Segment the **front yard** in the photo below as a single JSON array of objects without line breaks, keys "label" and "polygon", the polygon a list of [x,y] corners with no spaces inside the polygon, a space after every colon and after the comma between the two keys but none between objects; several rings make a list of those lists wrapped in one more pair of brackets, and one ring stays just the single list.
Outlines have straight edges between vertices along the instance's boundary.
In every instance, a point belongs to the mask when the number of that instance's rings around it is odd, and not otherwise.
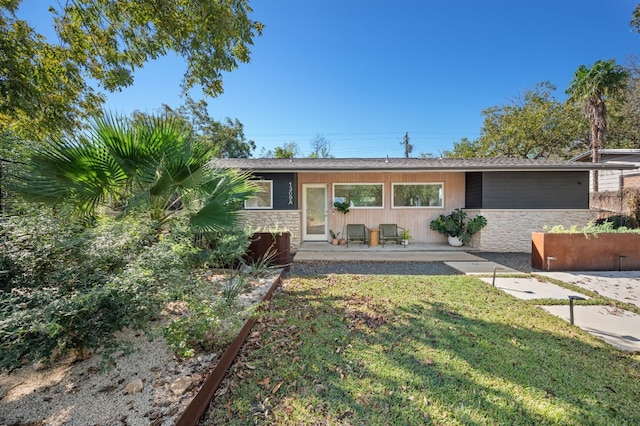
[{"label": "front yard", "polygon": [[640,356],[622,352],[538,308],[533,303],[517,300],[474,278],[462,276],[379,276],[329,275],[315,278],[288,278],[262,314],[247,342],[215,397],[203,424],[246,424],[255,420],[260,424],[437,424],[441,425],[546,424],[640,424],[637,402],[639,398]]}]

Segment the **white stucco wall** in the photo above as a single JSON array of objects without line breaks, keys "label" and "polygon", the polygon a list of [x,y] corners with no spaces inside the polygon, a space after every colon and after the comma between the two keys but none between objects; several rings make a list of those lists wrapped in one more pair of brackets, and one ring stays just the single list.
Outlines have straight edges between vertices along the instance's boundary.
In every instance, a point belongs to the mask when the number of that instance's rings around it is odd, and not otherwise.
[{"label": "white stucco wall", "polygon": [[591,220],[596,220],[597,210],[515,210],[481,209],[464,209],[470,217],[480,214],[487,218],[487,226],[478,234],[473,237],[470,246],[484,251],[503,252],[531,252],[531,233],[535,231],[542,231],[545,226],[552,226],[561,225],[568,227],[575,225],[581,226],[585,225]]}]

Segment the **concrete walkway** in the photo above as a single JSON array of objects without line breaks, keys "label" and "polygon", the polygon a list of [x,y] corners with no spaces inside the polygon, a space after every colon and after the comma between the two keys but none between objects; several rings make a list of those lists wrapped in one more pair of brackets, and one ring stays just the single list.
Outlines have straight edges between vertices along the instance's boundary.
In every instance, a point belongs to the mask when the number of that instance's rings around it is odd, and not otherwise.
[{"label": "concrete walkway", "polygon": [[[599,306],[581,305],[577,301],[573,308],[575,325],[610,344],[626,351],[640,352],[640,316],[632,312],[620,309],[614,306]],[[623,272],[568,272],[536,273],[536,275],[576,285],[614,300],[637,305],[640,295],[640,271],[625,271]],[[517,298],[524,299],[556,299],[568,302],[569,296],[577,296],[589,299],[587,295],[533,277],[527,278],[518,278],[498,277],[495,281],[495,286]],[[540,306],[544,310],[570,322],[570,308],[568,304],[562,305]],[[485,282],[492,283],[493,278],[480,278]]]},{"label": "concrete walkway", "polygon": [[493,274],[494,270],[499,274],[512,274],[520,272],[486,260],[473,254],[474,249],[466,248],[452,247],[447,244],[434,244],[416,243],[406,247],[396,244],[388,244],[384,246],[370,246],[360,243],[352,243],[348,246],[336,246],[323,242],[303,242],[295,254],[294,261],[328,261],[361,262],[365,261],[376,262],[441,262],[465,274]]},{"label": "concrete walkway", "polygon": [[[580,296],[588,300],[588,296],[567,289],[558,285],[546,282],[542,282],[538,279],[529,277],[523,278],[504,278],[500,277],[495,279],[495,286],[501,290],[517,298],[525,300],[544,299],[554,299],[567,300],[570,295]],[[481,278],[482,281],[493,284],[493,278]]]},{"label": "concrete walkway", "polygon": [[304,242],[299,247],[294,257],[294,261],[369,261],[376,262],[381,261],[404,262],[444,262],[449,260],[468,261],[481,261],[484,260],[467,252],[447,245],[425,244],[413,244],[408,247],[396,244],[391,244],[372,246],[360,243],[350,243],[349,246],[332,245],[325,242]]},{"label": "concrete walkway", "polygon": [[595,292],[603,296],[640,307],[640,271],[595,271],[591,272],[540,272],[539,275],[575,285]]},{"label": "concrete walkway", "polygon": [[[635,352],[640,352],[640,316],[631,312],[623,310],[610,306],[574,306],[574,324],[582,329],[614,346],[626,351]],[[568,306],[563,306],[555,305],[553,306],[541,306],[545,311],[569,321],[570,314]]]}]

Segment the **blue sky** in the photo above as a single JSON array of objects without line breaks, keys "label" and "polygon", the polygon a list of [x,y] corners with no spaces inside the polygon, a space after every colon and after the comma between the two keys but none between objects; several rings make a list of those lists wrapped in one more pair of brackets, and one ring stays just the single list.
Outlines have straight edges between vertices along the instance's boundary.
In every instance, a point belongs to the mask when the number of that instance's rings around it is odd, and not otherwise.
[{"label": "blue sky", "polygon": [[[245,125],[245,137],[256,142],[258,155],[262,147],[269,149],[296,141],[305,155],[310,153],[310,143],[319,133],[332,143],[331,153],[337,157],[399,157],[405,155],[401,142],[406,131],[414,148],[412,156],[427,153],[438,155],[464,137],[476,139],[482,126],[481,109],[507,103],[537,83],[548,80],[558,87],[558,98],[564,99],[564,92],[580,64],[590,65],[599,59],[614,59],[623,64],[631,54],[640,54],[640,34],[634,33],[629,24],[636,0],[446,0],[381,1],[373,0],[260,0],[251,2],[254,12],[251,17],[265,24],[264,36],[255,39],[251,62],[224,76],[224,93],[216,99],[207,99],[211,115],[217,119],[237,118]],[[184,62],[170,56],[149,64],[137,73],[134,86],[108,96],[106,109],[127,114],[135,110],[152,112],[163,103],[176,107],[181,104],[179,84],[184,70]],[[39,0],[25,0],[43,10]]]}]

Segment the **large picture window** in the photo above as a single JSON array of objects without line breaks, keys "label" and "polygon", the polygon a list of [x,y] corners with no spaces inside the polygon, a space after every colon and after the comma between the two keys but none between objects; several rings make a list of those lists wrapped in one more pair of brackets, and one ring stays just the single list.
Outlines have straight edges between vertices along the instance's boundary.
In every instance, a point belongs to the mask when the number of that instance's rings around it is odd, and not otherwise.
[{"label": "large picture window", "polygon": [[444,207],[443,187],[443,183],[413,183],[409,184],[403,183],[401,184],[392,184],[392,204],[394,208],[413,208],[440,207]]},{"label": "large picture window", "polygon": [[334,202],[347,202],[353,208],[379,208],[383,207],[383,184],[334,184]]},{"label": "large picture window", "polygon": [[273,181],[269,180],[260,180],[258,181],[252,181],[252,183],[256,185],[258,189],[254,196],[246,200],[244,205],[246,209],[273,209]]}]

